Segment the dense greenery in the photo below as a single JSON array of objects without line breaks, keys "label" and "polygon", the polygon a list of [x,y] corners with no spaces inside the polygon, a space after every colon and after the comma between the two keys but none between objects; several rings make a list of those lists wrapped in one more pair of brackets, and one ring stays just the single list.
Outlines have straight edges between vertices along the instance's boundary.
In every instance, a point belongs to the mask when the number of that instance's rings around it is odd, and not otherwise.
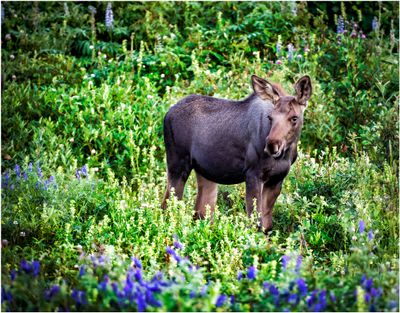
[{"label": "dense greenery", "polygon": [[[398,2],[339,3],[315,2],[84,2],[2,2],[2,309],[16,311],[78,310],[83,311],[216,311],[399,311],[398,224],[398,18]],[[244,186],[220,186],[218,204],[213,223],[209,220],[193,221],[193,210],[196,192],[195,178],[190,176],[183,201],[172,199],[166,211],[161,211],[160,204],[165,188],[165,160],[161,120],[169,107],[186,95],[198,93],[233,99],[243,98],[251,92],[250,79],[251,73],[282,83],[291,93],[293,83],[304,74],[311,75],[314,91],[306,112],[299,157],[291,170],[275,207],[273,231],[267,236],[257,231],[255,219],[246,216],[244,208]]]}]

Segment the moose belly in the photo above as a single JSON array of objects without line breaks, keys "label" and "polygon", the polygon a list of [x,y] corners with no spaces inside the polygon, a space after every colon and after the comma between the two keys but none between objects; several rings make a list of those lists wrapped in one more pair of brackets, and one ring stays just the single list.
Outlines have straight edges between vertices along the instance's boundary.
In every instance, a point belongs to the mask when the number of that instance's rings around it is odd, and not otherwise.
[{"label": "moose belly", "polygon": [[225,185],[241,183],[245,180],[244,165],[244,158],[238,155],[214,151],[214,154],[208,153],[196,153],[192,154],[192,163],[194,170],[209,180],[219,184],[227,184]]}]

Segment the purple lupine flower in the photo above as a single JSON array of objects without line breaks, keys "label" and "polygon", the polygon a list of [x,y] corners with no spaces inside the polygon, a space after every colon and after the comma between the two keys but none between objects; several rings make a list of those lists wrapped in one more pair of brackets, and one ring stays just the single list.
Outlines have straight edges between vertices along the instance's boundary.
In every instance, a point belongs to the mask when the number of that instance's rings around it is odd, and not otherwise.
[{"label": "purple lupine flower", "polygon": [[365,222],[362,220],[360,220],[359,223],[359,233],[363,233],[365,229]]},{"label": "purple lupine flower", "polygon": [[311,294],[307,299],[306,301],[307,303],[308,308],[311,308],[314,304],[316,300],[317,290],[314,290]]},{"label": "purple lupine flower", "polygon": [[325,309],[326,305],[326,290],[322,290],[319,295],[319,303],[322,307],[322,310]]},{"label": "purple lupine flower", "polygon": [[10,277],[11,281],[14,281],[17,275],[17,273],[15,269],[12,269],[10,272]]},{"label": "purple lupine flower", "polygon": [[33,277],[34,275],[35,277],[39,275],[40,267],[40,262],[36,260],[32,262],[33,273]]},{"label": "purple lupine flower", "polygon": [[88,168],[86,164],[81,168],[81,171],[84,177],[88,177]]},{"label": "purple lupine flower", "polygon": [[279,41],[276,43],[276,54],[279,54],[281,51],[281,45]]},{"label": "purple lupine flower", "polygon": [[182,249],[183,247],[183,245],[178,241],[174,241],[174,243],[173,244],[176,249]]},{"label": "purple lupine flower", "polygon": [[263,282],[263,289],[268,289],[270,285],[268,282]]},{"label": "purple lupine flower", "polygon": [[230,299],[231,304],[234,304],[235,302],[235,297],[236,296],[232,295],[231,294]]},{"label": "purple lupine flower", "polygon": [[223,306],[223,305],[225,302],[227,298],[227,296],[223,294],[221,294],[217,299],[215,305],[216,307],[220,307]]},{"label": "purple lupine flower", "polygon": [[287,267],[288,263],[290,259],[291,258],[287,255],[284,255],[282,258],[282,266],[285,270]]},{"label": "purple lupine flower", "polygon": [[142,282],[142,273],[141,269],[137,269],[134,274],[134,278],[135,276],[136,281],[141,282]]},{"label": "purple lupine flower", "polygon": [[366,294],[365,292],[364,299],[367,304],[368,303],[371,301],[371,295],[367,292]]},{"label": "purple lupine flower", "polygon": [[102,291],[106,291],[109,280],[109,279],[108,275],[105,274],[103,279],[101,283],[98,284],[98,289]]},{"label": "purple lupine flower", "polygon": [[79,181],[80,179],[80,170],[78,169],[76,169],[76,177]]},{"label": "purple lupine flower", "polygon": [[61,288],[57,285],[53,285],[50,289],[44,291],[44,297],[46,301],[50,301],[53,297],[59,293],[60,289]]},{"label": "purple lupine flower", "polygon": [[40,179],[43,177],[42,171],[39,163],[37,163],[37,172]]},{"label": "purple lupine flower", "polygon": [[16,164],[14,169],[17,177],[19,179],[21,175],[21,170],[19,165],[17,164]]},{"label": "purple lupine flower", "polygon": [[74,287],[71,293],[71,296],[73,300],[74,300],[77,306],[79,306],[87,304],[86,295],[85,291],[77,290]]},{"label": "purple lupine flower", "polygon": [[360,284],[364,284],[364,283],[366,280],[366,276],[367,275],[363,274],[361,280],[360,279]]},{"label": "purple lupine flower", "polygon": [[306,295],[307,293],[307,285],[305,281],[303,281],[305,280],[301,278],[297,280],[297,286],[299,291],[302,295]]},{"label": "purple lupine flower", "polygon": [[201,290],[200,294],[203,298],[206,294],[207,290],[207,285],[204,285]]},{"label": "purple lupine flower", "polygon": [[257,270],[254,266],[250,266],[248,269],[247,274],[247,278],[251,280],[254,280],[256,278]]},{"label": "purple lupine flower", "polygon": [[136,268],[142,269],[142,264],[140,260],[135,257],[132,257],[131,260],[133,261]]},{"label": "purple lupine flower", "polygon": [[32,268],[31,264],[24,259],[23,259],[20,264],[21,268],[24,272],[28,274],[32,272]]},{"label": "purple lupine flower", "polygon": [[153,292],[152,293],[149,289],[148,291],[147,289],[145,298],[147,303],[155,307],[161,307],[162,305],[162,303],[155,298]]},{"label": "purple lupine flower", "polygon": [[12,291],[8,291],[8,293],[2,285],[1,294],[1,303],[3,303],[5,301],[11,302],[13,299],[11,292]]},{"label": "purple lupine flower", "polygon": [[114,19],[113,15],[112,6],[111,2],[109,2],[106,9],[105,22],[106,28],[110,31],[113,27]]},{"label": "purple lupine flower", "polygon": [[344,28],[344,21],[342,16],[340,16],[338,17],[337,26],[337,33],[338,35],[343,34],[345,29]]},{"label": "purple lupine flower", "polygon": [[294,48],[293,44],[290,43],[287,47],[288,49],[288,59],[290,63],[293,59],[293,56]]},{"label": "purple lupine flower", "polygon": [[379,23],[377,17],[375,16],[372,21],[372,30],[376,31],[379,27]]},{"label": "purple lupine flower", "polygon": [[299,299],[298,298],[297,294],[290,294],[288,298],[288,303],[293,304],[297,303]]},{"label": "purple lupine flower", "polygon": [[25,170],[23,173],[23,177],[24,181],[27,181],[27,173]]},{"label": "purple lupine flower", "polygon": [[269,291],[271,295],[275,296],[279,296],[279,290],[274,286],[276,285],[271,284],[269,288]]},{"label": "purple lupine flower", "polygon": [[146,310],[147,306],[147,304],[144,295],[140,293],[138,293],[136,298],[137,308],[139,312],[144,312]]},{"label": "purple lupine flower", "polygon": [[241,271],[239,271],[237,276],[237,280],[240,281],[243,277],[243,272]]},{"label": "purple lupine flower", "polygon": [[28,171],[31,172],[32,172],[33,168],[33,164],[31,161],[28,165]]},{"label": "purple lupine flower", "polygon": [[196,295],[197,294],[193,291],[191,291],[189,295],[189,296],[192,300]]},{"label": "purple lupine flower", "polygon": [[330,293],[330,297],[332,302],[336,302],[336,298],[335,294],[333,290],[331,290]]},{"label": "purple lupine flower", "polygon": [[295,268],[296,272],[299,272],[300,269],[302,264],[302,257],[300,254],[297,258],[296,262],[296,266]]},{"label": "purple lupine flower", "polygon": [[368,291],[370,291],[373,285],[373,279],[371,278],[369,279],[367,279],[365,283],[365,289]]},{"label": "purple lupine flower", "polygon": [[79,269],[79,277],[81,277],[85,275],[85,266],[83,265],[81,265]]},{"label": "purple lupine flower", "polygon": [[371,229],[368,233],[368,240],[369,242],[372,241],[373,237],[374,239],[374,234],[372,230]]}]

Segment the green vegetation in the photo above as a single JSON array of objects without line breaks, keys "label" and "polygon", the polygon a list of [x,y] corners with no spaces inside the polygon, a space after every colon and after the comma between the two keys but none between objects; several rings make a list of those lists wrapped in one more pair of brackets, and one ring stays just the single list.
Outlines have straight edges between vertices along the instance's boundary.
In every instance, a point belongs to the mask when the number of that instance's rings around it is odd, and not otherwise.
[{"label": "green vegetation", "polygon": [[[110,3],[2,2],[2,274],[2,309],[14,311],[286,311],[399,311],[398,134],[398,32],[398,2],[339,3],[309,2],[114,2]],[[273,231],[267,236],[257,231],[254,217],[247,217],[244,207],[244,185],[220,186],[214,222],[193,220],[196,186],[194,177],[190,177],[183,201],[172,199],[166,212],[160,206],[166,183],[162,120],[169,107],[186,95],[197,93],[238,100],[249,94],[251,73],[283,84],[291,92],[293,83],[305,73],[312,78],[314,92],[306,111],[299,156],[291,170],[275,207]]]}]

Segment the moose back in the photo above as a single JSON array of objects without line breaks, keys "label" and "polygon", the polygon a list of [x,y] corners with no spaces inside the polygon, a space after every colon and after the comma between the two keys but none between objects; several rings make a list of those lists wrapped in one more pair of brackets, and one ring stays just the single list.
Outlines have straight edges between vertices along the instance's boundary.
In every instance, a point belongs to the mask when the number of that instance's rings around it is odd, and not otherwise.
[{"label": "moose back", "polygon": [[249,215],[253,213],[254,199],[260,218],[260,227],[266,232],[272,228],[272,211],[275,202],[280,193],[283,180],[286,176],[297,156],[297,145],[303,123],[303,114],[312,92],[311,80],[308,75],[300,78],[295,85],[295,96],[289,95],[278,85],[253,75],[251,79],[254,92],[242,101],[218,99],[213,97],[198,95],[187,96],[171,107],[164,119],[164,137],[167,161],[167,188],[162,206],[165,209],[173,187],[177,199],[182,199],[185,184],[193,168],[196,172],[198,188],[195,210],[195,218],[205,218],[207,204],[214,212],[217,195],[217,184],[234,184],[246,182],[246,210]]}]

